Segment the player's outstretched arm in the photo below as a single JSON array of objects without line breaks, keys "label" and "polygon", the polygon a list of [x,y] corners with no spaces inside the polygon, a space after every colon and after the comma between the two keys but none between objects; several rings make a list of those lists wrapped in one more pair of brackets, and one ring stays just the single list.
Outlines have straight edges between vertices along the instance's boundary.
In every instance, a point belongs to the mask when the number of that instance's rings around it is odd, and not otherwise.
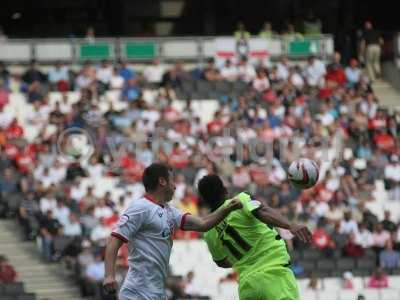
[{"label": "player's outstretched arm", "polygon": [[111,236],[107,245],[105,255],[105,278],[103,284],[105,291],[110,294],[115,293],[117,289],[117,282],[115,278],[116,261],[119,249],[122,245],[123,241],[113,236]]},{"label": "player's outstretched arm", "polygon": [[204,217],[198,217],[190,215],[187,215],[185,222],[182,229],[186,231],[192,231],[205,232],[209,230],[220,223],[225,217],[229,215],[229,213],[235,210],[242,208],[242,205],[238,199],[233,199],[227,206],[220,208],[214,212]]},{"label": "player's outstretched arm", "polygon": [[253,211],[253,214],[261,221],[267,224],[281,228],[288,229],[294,236],[298,237],[301,241],[306,242],[310,242],[312,235],[308,228],[305,225],[292,223],[285,217],[276,210],[263,203],[259,208]]}]

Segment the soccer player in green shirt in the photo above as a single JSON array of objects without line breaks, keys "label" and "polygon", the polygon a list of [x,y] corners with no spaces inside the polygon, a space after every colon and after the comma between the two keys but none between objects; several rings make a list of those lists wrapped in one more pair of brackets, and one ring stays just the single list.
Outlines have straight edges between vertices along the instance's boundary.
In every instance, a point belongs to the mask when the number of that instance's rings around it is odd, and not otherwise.
[{"label": "soccer player in green shirt", "polygon": [[[298,287],[292,271],[289,267],[290,263],[290,257],[287,251],[285,242],[280,236],[274,226],[287,229],[295,236],[308,243],[311,239],[311,234],[306,226],[292,223],[265,203],[251,199],[249,194],[243,192],[234,197],[242,202],[243,208],[232,213],[218,225],[205,233],[205,240],[216,264],[224,268],[234,268],[238,275],[240,300],[299,300]],[[229,203],[231,199],[226,200],[228,193],[221,179],[216,175],[206,175],[198,182],[198,190],[201,198],[214,210]]]}]

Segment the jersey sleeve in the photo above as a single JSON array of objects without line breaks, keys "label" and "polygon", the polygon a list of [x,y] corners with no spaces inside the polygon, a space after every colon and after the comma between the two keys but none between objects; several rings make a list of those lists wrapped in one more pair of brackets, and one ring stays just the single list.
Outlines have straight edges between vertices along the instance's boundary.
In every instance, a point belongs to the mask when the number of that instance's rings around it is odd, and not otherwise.
[{"label": "jersey sleeve", "polygon": [[148,214],[148,211],[144,208],[138,206],[136,207],[134,206],[127,209],[120,217],[116,225],[111,234],[113,236],[125,242],[133,241],[132,240],[136,234],[144,224]]},{"label": "jersey sleeve", "polygon": [[189,213],[183,213],[177,208],[172,206],[168,206],[171,210],[175,228],[179,228],[179,229],[183,230],[184,225],[186,221],[186,217],[191,214]]},{"label": "jersey sleeve", "polygon": [[209,250],[211,254],[214,261],[220,261],[226,258],[227,254],[222,244],[220,239],[219,239],[217,231],[214,229],[209,230],[204,236],[204,238],[207,244]]},{"label": "jersey sleeve", "polygon": [[242,211],[248,216],[253,216],[253,211],[254,211],[261,207],[262,203],[260,201],[256,200],[252,200],[250,196],[246,193],[243,192],[238,195],[239,199],[243,206]]}]

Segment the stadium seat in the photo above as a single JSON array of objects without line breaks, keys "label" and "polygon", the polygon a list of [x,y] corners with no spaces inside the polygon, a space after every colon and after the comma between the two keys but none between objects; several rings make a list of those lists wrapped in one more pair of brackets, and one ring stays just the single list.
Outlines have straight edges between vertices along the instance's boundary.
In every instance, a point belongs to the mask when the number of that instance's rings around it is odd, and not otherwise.
[{"label": "stadium seat", "polygon": [[20,294],[24,292],[24,284],[21,282],[17,282],[13,283],[10,283],[5,285],[4,293],[5,292],[7,294]]},{"label": "stadium seat", "polygon": [[370,249],[366,249],[368,250],[365,250],[364,257],[362,258],[369,258],[374,259],[376,258],[376,254],[374,250]]},{"label": "stadium seat", "polygon": [[[333,291],[331,290],[329,291],[323,290],[318,292],[318,299],[321,300],[337,300],[337,291]],[[306,299],[305,297],[304,299]]]},{"label": "stadium seat", "polygon": [[312,271],[313,275],[319,278],[325,278],[329,276],[330,276],[330,270],[326,269],[317,269],[319,270],[314,270]]},{"label": "stadium seat", "polygon": [[326,259],[322,259],[317,261],[317,269],[321,270],[325,270],[327,271],[331,270],[335,268],[335,264],[333,260]]},{"label": "stadium seat", "polygon": [[312,260],[317,259],[321,257],[321,252],[315,249],[304,249],[302,254],[302,258]]},{"label": "stadium seat", "polygon": [[310,271],[313,271],[315,268],[315,261],[311,260],[301,260],[299,263],[300,266],[303,267],[303,268],[306,273]]},{"label": "stadium seat", "polygon": [[398,289],[381,289],[380,292],[380,300],[389,300],[400,299],[400,293]]},{"label": "stadium seat", "polygon": [[301,255],[302,254],[298,251],[293,251],[289,253],[291,258],[291,260],[292,262],[297,261],[300,259]]},{"label": "stadium seat", "polygon": [[338,278],[325,278],[323,281],[323,286],[324,290],[336,290],[340,289],[341,285],[340,284],[340,279]]},{"label": "stadium seat", "polygon": [[364,269],[356,269],[352,270],[353,275],[355,276],[366,277],[371,275],[371,271],[366,269],[362,270]]},{"label": "stadium seat", "polygon": [[316,300],[318,299],[317,295],[318,295],[316,291],[308,290],[304,291],[303,291],[300,293],[301,297],[299,298],[303,299],[312,300]]},{"label": "stadium seat", "polygon": [[362,294],[367,295],[367,299],[370,300],[379,300],[380,298],[380,290],[376,289],[372,289],[368,288],[363,290],[362,289]]},{"label": "stadium seat", "polygon": [[[340,290],[340,292],[338,294],[339,297],[337,298],[340,300],[356,300],[358,295],[360,294],[360,291],[352,290]],[[369,297],[368,300],[370,300]]]},{"label": "stadium seat", "polygon": [[17,300],[36,300],[36,298],[35,294],[31,293],[25,293],[23,294],[18,296]]},{"label": "stadium seat", "polygon": [[359,258],[361,259],[357,259],[357,269],[367,270],[371,270],[375,268],[376,265],[376,261],[372,258]]},{"label": "stadium seat", "polygon": [[365,285],[363,277],[354,277],[353,280],[354,289],[356,290],[360,290],[364,289]]},{"label": "stadium seat", "polygon": [[3,294],[5,295],[0,295],[0,300],[15,300],[15,295],[7,295]]},{"label": "stadium seat", "polygon": [[338,270],[349,271],[351,271],[353,268],[354,270],[355,262],[353,258],[352,258],[341,258],[336,261],[336,266]]}]

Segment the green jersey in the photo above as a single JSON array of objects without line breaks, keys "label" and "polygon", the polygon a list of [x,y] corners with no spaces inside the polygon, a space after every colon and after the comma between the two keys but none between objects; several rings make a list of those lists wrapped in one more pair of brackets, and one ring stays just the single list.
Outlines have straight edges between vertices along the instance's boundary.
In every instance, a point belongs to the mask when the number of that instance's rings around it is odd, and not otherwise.
[{"label": "green jersey", "polygon": [[[242,209],[234,211],[217,226],[205,233],[204,238],[215,262],[227,258],[239,276],[239,280],[244,277],[250,272],[282,265],[288,264],[290,259],[284,240],[279,235],[276,229],[262,222],[255,217],[252,212],[260,207],[261,203],[255,200],[252,200],[248,194],[242,192],[237,196],[243,205]],[[231,200],[226,200],[222,206],[226,206]]]}]

